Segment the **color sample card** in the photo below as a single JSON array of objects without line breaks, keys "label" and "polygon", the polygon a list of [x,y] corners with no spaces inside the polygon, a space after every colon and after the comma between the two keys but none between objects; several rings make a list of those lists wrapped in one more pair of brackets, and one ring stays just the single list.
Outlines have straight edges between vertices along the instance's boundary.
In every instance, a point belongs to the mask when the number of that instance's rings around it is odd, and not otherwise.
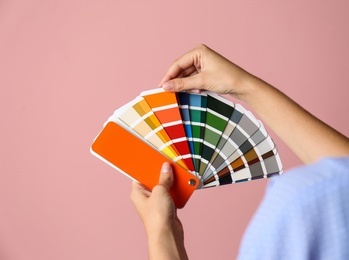
[{"label": "color sample card", "polygon": [[167,92],[162,91],[162,89],[157,89],[153,90],[147,91],[141,93],[141,95],[145,100],[156,116],[162,125],[176,147],[186,164],[189,170],[193,172],[195,171],[194,164],[192,160],[192,157],[189,146],[180,112],[179,106],[177,102],[177,97],[175,93]]},{"label": "color sample card", "polygon": [[[177,208],[182,208],[186,203],[199,183],[198,179],[177,164],[172,162],[162,154],[134,135],[125,128],[115,122],[109,121],[94,141],[91,147],[91,152],[96,156],[129,177],[140,182],[143,185],[150,190],[158,183],[160,171],[159,170],[163,162],[167,161],[171,163],[174,172],[175,178],[174,182],[170,190],[171,195]],[[152,174],[145,174],[145,168],[147,173],[149,172]]]},{"label": "color sample card", "polygon": [[[177,97],[180,110],[181,118],[182,118],[185,131],[186,137],[188,141],[190,152],[193,156],[194,152],[194,147],[193,134],[191,126],[190,116],[189,103],[189,96],[187,93],[181,92],[183,93],[178,93]],[[195,169],[195,162],[193,159],[194,167]]]},{"label": "color sample card", "polygon": [[[113,115],[109,117],[102,131],[96,138],[92,146],[93,154],[107,162],[127,175],[143,183],[147,183],[147,177],[153,181],[148,185],[150,189],[156,184],[153,174],[157,175],[164,160],[170,160],[182,174],[181,183],[177,190],[170,194],[183,206],[190,196],[193,185],[197,189],[206,188],[272,177],[282,173],[282,164],[275,144],[262,123],[255,116],[240,105],[214,93],[208,92],[197,94],[183,92],[179,93],[166,92],[159,88],[143,92],[136,98],[115,111]],[[142,175],[134,172],[136,168],[126,165],[141,163],[145,165],[151,164],[159,166],[157,170],[153,169]],[[120,134],[125,138],[131,140],[123,140],[121,145],[120,138],[112,137],[113,133]],[[174,194],[185,188],[184,196]],[[183,170],[193,178],[188,180],[188,175],[183,174]],[[132,148],[125,149],[129,142]],[[107,151],[115,153],[111,156]],[[155,152],[155,156],[149,149]],[[124,151],[128,152],[122,156]],[[95,151],[93,147],[98,147]]]},{"label": "color sample card", "polygon": [[201,154],[204,138],[204,134],[206,123],[205,125],[206,120],[207,104],[207,95],[205,94],[197,95],[199,94],[186,94],[189,95],[189,110],[190,122],[192,133],[192,140],[194,148],[193,159],[195,166],[195,171],[198,176],[199,174],[199,169],[202,156],[202,152]]}]

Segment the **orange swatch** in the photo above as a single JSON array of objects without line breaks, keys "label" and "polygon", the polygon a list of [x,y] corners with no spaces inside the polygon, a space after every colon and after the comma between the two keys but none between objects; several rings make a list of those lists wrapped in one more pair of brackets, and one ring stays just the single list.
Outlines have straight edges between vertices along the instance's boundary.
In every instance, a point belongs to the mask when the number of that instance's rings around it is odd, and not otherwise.
[{"label": "orange swatch", "polygon": [[128,176],[138,181],[143,185],[150,190],[156,185],[158,184],[160,171],[163,162],[167,162],[171,163],[174,173],[174,182],[170,190],[171,195],[177,208],[182,208],[186,203],[196,188],[199,183],[199,180],[189,172],[173,162],[119,125],[114,122],[108,122],[108,123],[94,141],[92,145],[91,150],[94,154],[102,159]]}]

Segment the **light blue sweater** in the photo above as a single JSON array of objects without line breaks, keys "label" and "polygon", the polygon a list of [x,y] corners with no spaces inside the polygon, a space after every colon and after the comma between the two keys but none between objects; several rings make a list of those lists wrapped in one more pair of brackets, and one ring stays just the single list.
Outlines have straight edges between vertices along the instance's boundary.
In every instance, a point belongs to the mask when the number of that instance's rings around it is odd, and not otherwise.
[{"label": "light blue sweater", "polygon": [[240,248],[239,259],[260,259],[276,260],[289,259],[293,260],[304,259],[313,259],[336,260],[349,259],[349,157],[341,158],[325,158],[314,164],[297,168],[290,171],[279,177],[271,178],[265,197],[246,231]]}]

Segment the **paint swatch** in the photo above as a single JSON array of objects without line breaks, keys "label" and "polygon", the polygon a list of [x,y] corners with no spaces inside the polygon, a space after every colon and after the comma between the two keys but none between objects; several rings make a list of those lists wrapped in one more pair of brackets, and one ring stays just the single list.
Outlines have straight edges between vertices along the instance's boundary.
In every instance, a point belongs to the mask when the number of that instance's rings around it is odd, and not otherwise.
[{"label": "paint swatch", "polygon": [[194,172],[194,165],[187,138],[180,112],[179,106],[177,102],[177,97],[175,93],[166,92],[156,89],[151,91],[142,92],[141,95],[148,104],[151,109],[171,139],[181,156],[190,171]]},{"label": "paint swatch", "polygon": [[[160,88],[143,92],[136,98],[115,111],[108,121],[118,124],[165,156],[198,179],[200,183],[197,188],[205,188],[271,177],[282,173],[282,164],[275,144],[260,121],[255,118],[253,114],[245,109],[240,104],[235,104],[221,96],[210,92],[198,94],[165,92]],[[147,154],[138,154],[135,146],[134,151],[134,162],[139,156],[146,157]]]}]

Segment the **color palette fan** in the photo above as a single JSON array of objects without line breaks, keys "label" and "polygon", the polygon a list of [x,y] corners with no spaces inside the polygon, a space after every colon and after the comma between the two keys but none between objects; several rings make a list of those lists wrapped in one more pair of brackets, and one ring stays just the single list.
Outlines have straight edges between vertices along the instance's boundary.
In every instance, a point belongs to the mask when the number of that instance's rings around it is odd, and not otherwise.
[{"label": "color palette fan", "polygon": [[[154,176],[153,171],[159,172],[159,166],[166,158],[171,161],[177,173],[177,181],[171,195],[175,196],[183,196],[178,203],[184,205],[189,198],[194,189],[204,188],[269,177],[282,174],[282,165],[275,145],[262,123],[255,118],[251,112],[247,111],[239,104],[235,104],[219,95],[209,92],[194,94],[184,92],[178,93],[164,92],[161,88],[143,92],[133,100],[115,111],[93,143],[91,150],[98,157],[132,178],[137,180],[150,189],[157,184],[158,175]],[[137,164],[142,164],[135,170]],[[187,194],[182,190],[186,190]]]}]

